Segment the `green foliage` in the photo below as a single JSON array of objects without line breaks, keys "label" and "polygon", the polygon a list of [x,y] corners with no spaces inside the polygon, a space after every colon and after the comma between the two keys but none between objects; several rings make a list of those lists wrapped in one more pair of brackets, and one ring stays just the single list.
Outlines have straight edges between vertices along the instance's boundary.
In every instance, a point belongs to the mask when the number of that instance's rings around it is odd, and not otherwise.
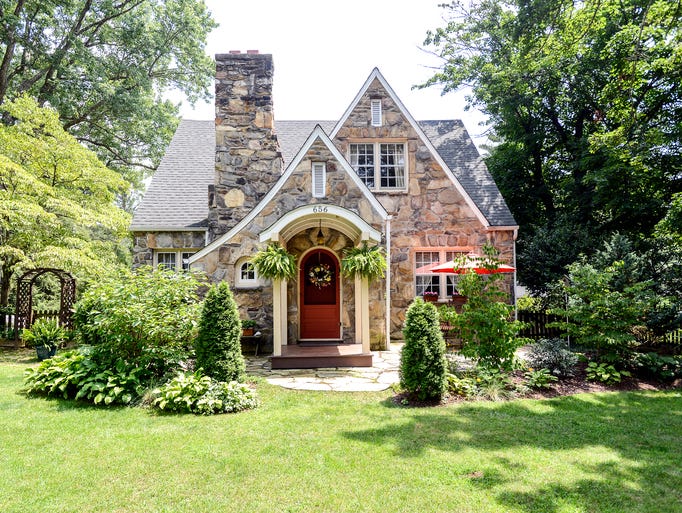
[{"label": "green foliage", "polygon": [[427,34],[426,44],[443,59],[442,68],[423,86],[436,85],[449,92],[465,85],[473,88],[469,103],[481,109],[489,117],[494,145],[487,163],[520,226],[518,253],[520,281],[538,291],[563,276],[563,268],[581,253],[590,254],[615,231],[649,237],[658,221],[667,213],[673,193],[679,192],[679,172],[682,162],[679,122],[682,116],[680,49],[682,42],[682,10],[676,0],[589,0],[578,2],[562,0],[496,0],[445,4],[447,24]]},{"label": "green foliage", "polygon": [[478,389],[475,378],[467,376],[458,376],[457,374],[447,373],[447,390],[449,393],[467,398],[471,398],[477,395]]},{"label": "green foliage", "polygon": [[191,374],[179,373],[175,378],[152,392],[154,407],[164,411],[175,412],[186,412],[204,415],[210,415],[220,413],[231,413],[258,407],[258,402],[255,392],[245,384],[233,381],[228,383],[215,380],[198,372]]},{"label": "green foliage", "polygon": [[538,369],[529,368],[524,374],[525,383],[528,387],[533,389],[546,388],[550,388],[552,383],[558,380],[557,376],[551,373],[549,369],[544,368]]},{"label": "green foliage", "polygon": [[142,267],[133,272],[123,271],[92,286],[81,298],[76,305],[74,315],[74,325],[84,343],[96,345],[105,345],[119,357],[133,360],[141,356],[150,348],[163,348],[171,350],[186,351],[190,348],[196,332],[199,314],[199,305],[197,293],[198,281],[191,273],[175,273],[171,270]]},{"label": "green foliage", "polygon": [[547,369],[554,375],[560,377],[565,377],[572,376],[579,359],[577,354],[569,350],[566,342],[561,339],[542,339],[532,345],[526,359],[529,366],[538,369]]},{"label": "green foliage", "polygon": [[83,285],[95,281],[127,261],[124,257],[129,216],[113,204],[117,194],[127,190],[127,185],[115,172],[108,169],[73,137],[65,132],[55,111],[48,108],[40,108],[33,99],[21,95],[13,101],[6,101],[0,108],[0,112],[13,120],[11,124],[0,123],[0,304],[6,304],[13,275],[24,269],[36,267],[57,267],[72,272]]},{"label": "green foliage", "polygon": [[[449,321],[456,329],[463,341],[462,354],[490,367],[501,367],[511,370],[515,352],[526,340],[516,337],[524,324],[518,321],[510,320],[513,316],[513,306],[503,302],[506,296],[501,287],[502,274],[479,275],[472,271],[461,276],[457,286],[460,293],[467,297],[467,301],[462,307],[461,313],[449,312]],[[493,268],[497,266],[497,261],[489,256],[484,264]]]},{"label": "green foliage", "polygon": [[634,366],[637,372],[645,376],[656,379],[671,380],[682,376],[682,357],[678,357],[663,355],[653,352],[647,353],[639,353],[635,355],[634,362]]},{"label": "green foliage", "polygon": [[296,277],[296,258],[277,242],[272,242],[264,249],[256,253],[252,261],[252,263],[259,275],[265,278],[278,279],[290,279]]},{"label": "green foliage", "polygon": [[24,329],[22,335],[22,339],[27,347],[35,347],[44,346],[48,348],[59,348],[67,339],[67,332],[58,323],[55,319],[39,319],[28,329]]},{"label": "green foliage", "polygon": [[221,282],[210,288],[206,296],[202,309],[198,335],[195,342],[196,362],[197,367],[203,370],[207,375],[220,381],[242,381],[245,376],[245,364],[241,349],[241,323],[237,306],[227,282]]},{"label": "green foliage", "polygon": [[99,366],[89,355],[89,350],[81,349],[63,353],[43,362],[36,368],[27,369],[25,373],[25,389],[27,393],[78,400],[82,400],[102,405],[129,404],[140,397],[144,389],[140,376],[144,371],[139,367],[131,366],[119,359],[113,368]]},{"label": "green foliage", "polygon": [[589,263],[584,259],[569,266],[569,279],[565,286],[568,302],[567,308],[553,311],[563,318],[567,317],[568,321],[557,323],[579,344],[608,353],[625,354],[634,348],[636,340],[631,328],[642,323],[651,304],[652,296],[649,282],[640,282],[630,283],[626,276],[630,276],[624,261],[617,261],[601,270]]},{"label": "green foliage", "polygon": [[163,98],[163,91],[176,90],[187,95],[192,103],[199,98],[208,98],[215,68],[205,49],[207,35],[216,26],[204,2],[199,0],[156,0],[112,2],[108,0],[74,0],[59,2],[5,2],[0,12],[3,66],[0,70],[0,103],[10,98],[26,93],[55,108],[68,131],[95,152],[109,167],[120,170],[126,180],[141,187],[140,179],[143,173],[158,163],[177,124],[178,107],[171,101]]},{"label": "green foliage", "polygon": [[440,328],[437,310],[435,306],[425,302],[420,298],[416,298],[407,310],[403,331],[405,342],[401,353],[400,368],[400,383],[402,388],[410,393],[415,394],[419,400],[434,399],[440,399],[445,391],[447,363],[445,357],[445,343]]},{"label": "green foliage", "polygon": [[370,282],[384,277],[387,266],[384,247],[376,245],[369,248],[365,240],[361,246],[351,248],[344,250],[344,257],[341,262],[341,270],[344,276],[351,278],[357,275],[370,281]]},{"label": "green foliage", "polygon": [[586,378],[591,381],[598,381],[608,385],[620,383],[623,377],[627,377],[631,376],[631,373],[625,370],[617,370],[614,365],[603,362],[597,362],[593,361],[588,363],[586,371]]}]

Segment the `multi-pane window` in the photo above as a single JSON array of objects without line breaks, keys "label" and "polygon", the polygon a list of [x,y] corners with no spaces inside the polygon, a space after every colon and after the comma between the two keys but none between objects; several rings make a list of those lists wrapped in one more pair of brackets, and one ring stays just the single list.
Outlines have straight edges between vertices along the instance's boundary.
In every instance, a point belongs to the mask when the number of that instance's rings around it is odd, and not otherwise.
[{"label": "multi-pane window", "polygon": [[241,259],[236,263],[236,269],[235,286],[243,288],[255,288],[261,285],[259,281],[257,272],[253,264],[249,260]]},{"label": "multi-pane window", "polygon": [[374,144],[350,144],[350,163],[362,181],[370,188],[374,188],[375,184],[374,175],[375,175]]},{"label": "multi-pane window", "polygon": [[405,148],[403,144],[380,144],[380,188],[396,188],[400,189],[405,187]]},{"label": "multi-pane window", "polygon": [[440,299],[447,299],[458,293],[457,286],[459,275],[452,273],[433,273],[432,269],[439,264],[455,260],[467,252],[465,251],[455,251],[438,248],[433,250],[417,251],[414,254],[415,266],[415,296],[423,296],[425,292],[433,292],[437,294]]},{"label": "multi-pane window", "polygon": [[440,263],[440,253],[437,251],[420,251],[415,253],[415,286],[416,296],[423,296],[425,292],[432,292],[437,293],[440,297],[440,279],[439,275],[430,271],[431,268]]},{"label": "multi-pane window", "polygon": [[161,267],[172,270],[189,270],[189,259],[195,252],[182,251],[172,250],[174,251],[165,250],[155,251],[155,264],[157,267]]},{"label": "multi-pane window", "polygon": [[176,252],[157,252],[157,266],[172,270],[176,270]]},{"label": "multi-pane window", "polygon": [[350,163],[363,182],[370,188],[374,188],[378,185],[378,189],[404,189],[406,185],[406,156],[405,145],[401,143],[355,143],[350,145]]}]

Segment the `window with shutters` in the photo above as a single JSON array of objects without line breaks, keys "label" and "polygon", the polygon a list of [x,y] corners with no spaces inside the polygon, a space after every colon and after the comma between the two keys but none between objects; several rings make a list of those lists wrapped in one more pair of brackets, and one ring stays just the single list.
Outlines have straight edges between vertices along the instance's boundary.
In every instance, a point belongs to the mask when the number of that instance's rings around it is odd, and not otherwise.
[{"label": "window with shutters", "polygon": [[380,99],[371,100],[371,125],[377,127],[382,126],[382,108]]},{"label": "window with shutters", "polygon": [[312,163],[312,193],[313,197],[320,198],[325,197],[326,182],[326,168],[325,163]]},{"label": "window with shutters", "polygon": [[349,162],[359,177],[370,189],[387,190],[406,190],[407,178],[407,166],[406,145],[402,143],[390,143],[372,142],[370,143],[350,143],[349,148]]}]

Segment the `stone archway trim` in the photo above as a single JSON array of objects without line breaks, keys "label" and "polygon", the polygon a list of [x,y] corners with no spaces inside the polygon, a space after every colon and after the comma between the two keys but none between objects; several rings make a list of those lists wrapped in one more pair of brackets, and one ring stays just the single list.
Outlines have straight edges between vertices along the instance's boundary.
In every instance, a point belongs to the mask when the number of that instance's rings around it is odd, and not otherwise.
[{"label": "stone archway trim", "polygon": [[270,226],[261,232],[260,237],[261,242],[282,240],[287,241],[299,232],[316,227],[320,223],[326,228],[336,229],[357,243],[364,240],[381,241],[381,232],[373,228],[356,213],[336,205],[314,204],[299,207],[287,213]]}]

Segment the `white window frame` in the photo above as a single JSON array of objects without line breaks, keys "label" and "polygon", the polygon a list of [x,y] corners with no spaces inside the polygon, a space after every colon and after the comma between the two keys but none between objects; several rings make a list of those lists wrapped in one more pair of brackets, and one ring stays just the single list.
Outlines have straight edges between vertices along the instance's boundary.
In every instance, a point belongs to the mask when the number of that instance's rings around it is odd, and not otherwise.
[{"label": "white window frame", "polygon": [[[433,266],[453,260],[472,251],[471,248],[451,247],[424,247],[413,249],[413,269],[415,297],[422,297],[424,291],[430,290],[438,293],[439,297],[439,301],[446,301],[452,299],[460,275],[453,273],[433,273],[425,268],[423,272],[417,272],[421,268],[433,267]],[[427,252],[433,254],[430,258],[423,258]]]},{"label": "white window frame", "polygon": [[326,164],[323,162],[313,162],[311,167],[312,177],[312,196],[316,198],[322,198],[326,197]]},{"label": "white window frame", "polygon": [[[409,181],[409,176],[407,146],[406,141],[354,141],[349,144],[348,149],[348,160],[355,171],[361,179],[371,190],[382,191],[393,191],[406,192]],[[401,147],[403,160],[402,164],[386,164],[382,165],[382,151],[390,146]],[[397,184],[394,186],[382,186],[382,168],[396,168],[402,167],[402,176],[388,177],[389,180],[396,180]],[[365,157],[365,161],[372,159],[369,163],[360,163],[359,156]],[[368,167],[373,167],[373,174],[370,175],[367,171]],[[368,146],[371,146],[373,151],[371,155],[366,150]],[[364,152],[359,152],[358,149],[361,145]],[[362,168],[363,173],[357,173]]]},{"label": "white window frame", "polygon": [[[153,261],[153,267],[157,268],[160,266],[165,266],[175,271],[181,270],[185,271],[189,270],[188,258],[198,251],[194,249],[186,249],[164,248],[159,248],[154,250]],[[159,255],[173,255],[173,262],[159,262]]]},{"label": "white window frame", "polygon": [[371,121],[371,125],[375,127],[381,127],[383,123],[382,122],[382,103],[380,99],[372,99],[370,102]]},{"label": "white window frame", "polygon": [[[235,288],[256,288],[261,286],[261,282],[257,271],[251,263],[250,258],[245,257],[238,260],[235,265],[235,280],[234,278]],[[245,269],[250,265],[252,269]]]}]

